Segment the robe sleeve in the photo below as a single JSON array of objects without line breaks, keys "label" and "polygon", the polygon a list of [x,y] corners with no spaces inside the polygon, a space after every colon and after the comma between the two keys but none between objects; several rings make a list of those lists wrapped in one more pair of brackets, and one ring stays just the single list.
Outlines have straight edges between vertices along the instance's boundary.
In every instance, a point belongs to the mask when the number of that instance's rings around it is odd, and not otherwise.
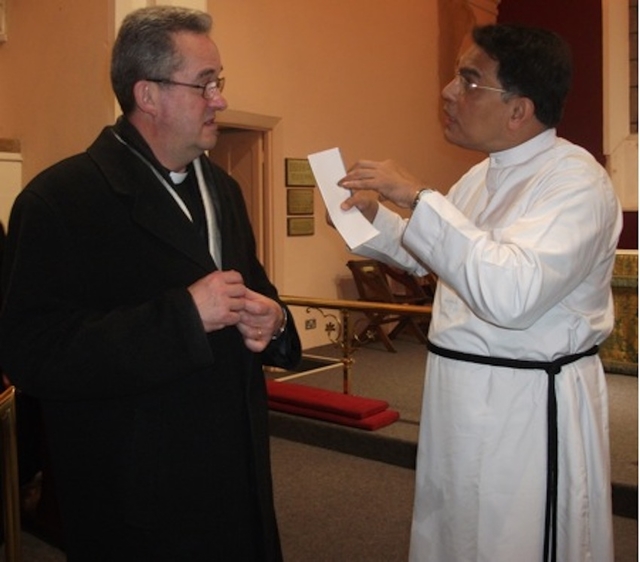
[{"label": "robe sleeve", "polygon": [[417,276],[424,276],[429,272],[425,265],[417,260],[415,256],[402,245],[402,237],[407,224],[406,220],[383,205],[380,205],[373,223],[374,227],[380,232],[376,237],[357,247],[352,249],[352,252],[363,257],[377,260],[392,266],[409,272]]},{"label": "robe sleeve", "polygon": [[[605,172],[599,167],[582,165],[578,158],[564,163],[561,171],[552,168],[548,174],[537,178],[536,193],[514,219],[491,229],[481,229],[450,201],[438,196],[425,197],[414,213],[404,233],[403,242],[406,249],[431,266],[440,279],[449,285],[477,316],[495,325],[512,329],[526,329],[571,293],[599,268],[600,261],[614,252],[620,230],[621,219],[619,205]],[[604,273],[600,281],[606,290],[608,282]]]}]

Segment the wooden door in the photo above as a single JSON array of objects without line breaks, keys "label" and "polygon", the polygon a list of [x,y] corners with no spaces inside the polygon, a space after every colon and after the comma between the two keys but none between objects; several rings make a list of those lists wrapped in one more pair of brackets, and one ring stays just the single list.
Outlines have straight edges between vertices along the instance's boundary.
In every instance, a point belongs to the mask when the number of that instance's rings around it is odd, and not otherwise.
[{"label": "wooden door", "polygon": [[210,152],[209,156],[212,161],[221,167],[239,183],[243,193],[256,241],[258,258],[264,265],[266,256],[266,247],[264,189],[264,146],[263,131],[235,128],[230,127],[221,129],[218,141],[214,149]]}]

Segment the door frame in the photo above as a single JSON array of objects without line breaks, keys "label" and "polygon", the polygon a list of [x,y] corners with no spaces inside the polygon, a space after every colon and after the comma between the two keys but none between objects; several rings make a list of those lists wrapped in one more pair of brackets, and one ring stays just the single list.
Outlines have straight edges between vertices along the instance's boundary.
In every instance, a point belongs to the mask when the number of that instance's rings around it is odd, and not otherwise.
[{"label": "door frame", "polygon": [[282,118],[228,109],[216,115],[216,121],[221,129],[229,128],[256,131],[262,133],[263,161],[262,185],[256,186],[259,191],[261,214],[260,231],[256,233],[257,244],[264,249],[263,264],[268,276],[274,281],[276,274],[276,268],[274,250],[275,209],[274,200],[274,169],[273,165],[274,141],[274,130]]}]

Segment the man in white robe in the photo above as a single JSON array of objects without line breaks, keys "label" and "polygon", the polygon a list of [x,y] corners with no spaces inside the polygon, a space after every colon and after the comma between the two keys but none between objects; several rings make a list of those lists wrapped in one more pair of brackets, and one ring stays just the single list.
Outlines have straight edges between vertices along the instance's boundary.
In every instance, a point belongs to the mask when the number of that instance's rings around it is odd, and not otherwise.
[{"label": "man in white robe", "polygon": [[[358,161],[340,183],[354,193],[343,205],[344,209],[357,206],[381,233],[354,251],[421,275],[433,271],[439,278],[429,335],[430,344],[420,431],[410,557],[412,562],[538,562],[542,560],[610,562],[613,556],[607,392],[603,368],[595,349],[613,329],[613,311],[610,281],[621,224],[621,209],[605,171],[586,150],[555,136],[572,73],[569,49],[559,37],[543,30],[500,25],[474,29],[474,43],[460,58],[456,76],[443,90],[446,139],[455,144],[487,153],[489,157],[466,173],[444,197],[392,162]],[[378,203],[368,190],[414,212],[407,221]],[[566,362],[555,376],[544,371],[551,361]],[[557,400],[557,419],[547,420],[548,410]],[[502,359],[516,366],[497,365]],[[557,428],[557,446],[552,436]]]}]

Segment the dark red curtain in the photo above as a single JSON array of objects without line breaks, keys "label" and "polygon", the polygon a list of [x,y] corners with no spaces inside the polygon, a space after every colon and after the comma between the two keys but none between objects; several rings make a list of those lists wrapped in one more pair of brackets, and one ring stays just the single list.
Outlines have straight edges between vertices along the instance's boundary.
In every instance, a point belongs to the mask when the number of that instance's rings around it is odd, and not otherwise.
[{"label": "dark red curtain", "polygon": [[[568,98],[563,120],[558,129],[559,135],[588,149],[601,164],[605,164],[603,149],[603,64],[602,10],[601,0],[502,0],[498,7],[498,23],[518,23],[546,27],[562,35],[569,43],[573,52],[574,72],[572,89]],[[619,245],[620,249],[638,249],[638,211],[624,211],[624,226]]]}]

